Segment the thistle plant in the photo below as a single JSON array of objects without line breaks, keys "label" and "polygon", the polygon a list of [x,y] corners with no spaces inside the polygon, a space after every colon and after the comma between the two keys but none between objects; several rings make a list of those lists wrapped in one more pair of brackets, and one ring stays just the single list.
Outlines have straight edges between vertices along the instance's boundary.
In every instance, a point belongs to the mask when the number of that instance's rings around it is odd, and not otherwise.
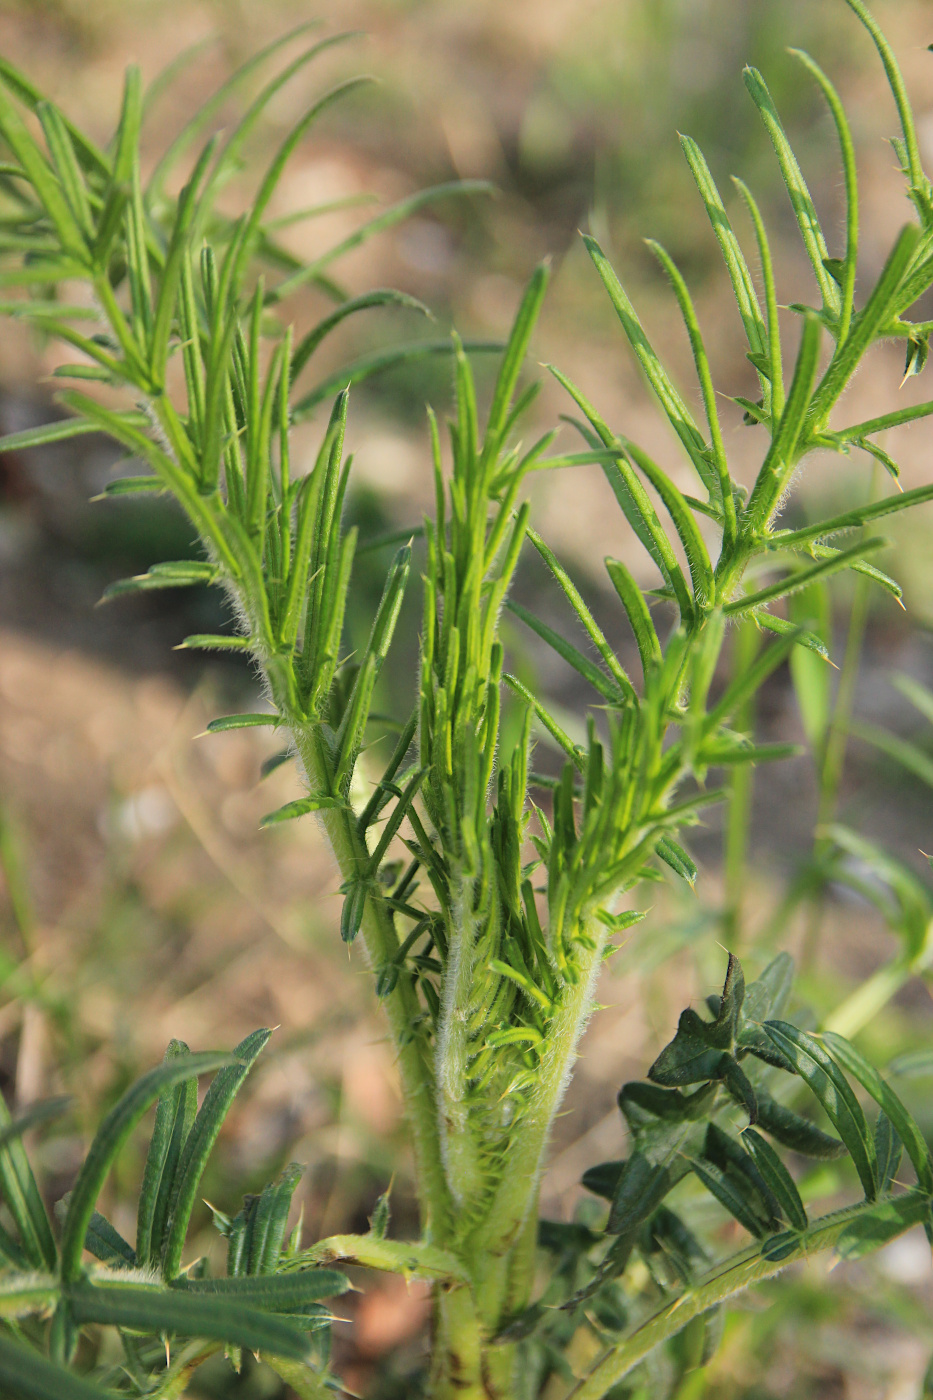
[{"label": "thistle plant", "polygon": [[[617,1388],[637,1366],[660,1397],[707,1354],[715,1311],[754,1280],[830,1246],[854,1258],[921,1221],[933,1235],[933,1160],[916,1124],[887,1081],[839,1034],[812,1035],[785,1018],[792,972],[785,956],[745,990],[743,972],[731,957],[722,995],[705,1016],[685,1010],[673,1042],[621,1100],[631,1155],[588,1172],[584,1183],[611,1203],[603,1229],[539,1221],[538,1199],[550,1137],[612,941],[641,920],[637,887],[657,877],[659,861],[691,885],[698,871],[679,837],[708,804],[735,800],[740,787],[707,785],[710,770],[728,775],[779,759],[787,745],[760,745],[744,730],[749,703],[765,680],[796,649],[825,658],[824,638],[774,607],[848,569],[898,597],[900,587],[871,561],[885,542],[866,531],[876,520],[933,498],[933,485],[894,494],[799,528],[785,528],[780,512],[801,463],[815,450],[865,451],[896,477],[897,468],[876,435],[933,413],[933,402],[840,426],[834,415],[865,354],[881,339],[904,343],[909,374],[923,369],[931,324],[910,319],[911,308],[933,282],[933,187],[921,167],[916,128],[895,57],[860,0],[846,0],[878,48],[899,113],[895,144],[912,212],[873,287],[857,298],[858,189],[854,147],[840,97],[808,56],[799,56],[828,102],[840,143],[847,201],[846,245],[834,258],[763,77],[745,73],[753,102],[771,139],[818,289],[818,304],[791,307],[801,326],[792,358],[782,336],[769,236],[752,192],[737,182],[745,201],[762,273],[760,294],[717,185],[697,145],[683,138],[684,151],[720,246],[759,384],[759,397],[736,399],[763,443],[761,465],[749,491],[732,478],[707,351],[686,283],[668,254],[653,244],[690,337],[705,422],[698,422],[650,343],[628,295],[595,238],[584,241],[626,338],[695,475],[695,496],[553,369],[572,405],[578,452],[553,450],[556,430],[527,445],[519,436],[538,388],[521,374],[546,289],[547,268],[534,272],[500,357],[489,405],[479,412],[469,349],[455,339],[388,352],[403,357],[437,350],[453,355],[455,410],[447,437],[430,416],[436,506],[424,525],[419,677],[408,715],[391,727],[373,710],[373,696],[409,588],[415,539],[390,563],[366,644],[346,654],[344,622],[354,571],[354,530],[345,531],[349,386],[386,358],[370,357],[307,392],[295,387],[313,351],[340,319],[376,304],[403,299],[386,291],[343,298],[326,271],[352,238],[324,259],[297,265],[275,244],[270,199],[290,155],[337,92],[319,100],[282,143],[248,208],[239,219],[220,216],[214,198],[284,74],[264,89],[224,144],[208,136],[178,196],[167,193],[169,167],[210,128],[210,102],[143,185],[139,167],[139,131],[145,105],[135,72],[128,75],[119,127],[107,150],[98,149],[9,65],[0,66],[0,132],[11,156],[1,171],[8,312],[79,352],[58,377],[100,382],[125,393],[126,407],[66,388],[59,397],[70,417],[0,443],[37,443],[102,430],[145,466],[107,493],[168,493],[183,507],[203,546],[203,561],[159,564],[110,593],[211,582],[225,589],[239,623],[235,635],[187,637],[185,646],[242,650],[263,678],[267,707],[260,713],[219,717],[209,727],[267,726],[283,733],[306,792],[265,818],[268,825],[316,813],[341,872],[341,938],[363,948],[391,1033],[410,1126],[423,1232],[417,1241],[388,1238],[384,1210],[368,1235],[325,1240],[261,1254],[272,1273],[298,1276],[303,1300],[338,1286],[327,1266],[341,1260],[430,1279],[435,1289],[432,1346],[422,1386],[436,1400],[542,1395],[552,1383],[580,1400],[637,1392]],[[660,577],[645,590],[616,558],[605,562],[641,664],[633,678],[601,630],[564,565],[532,527],[523,491],[529,472],[598,466]],[[200,1313],[130,1315],[120,1291],[137,1285],[104,1283],[82,1269],[81,1244],[94,1248],[93,1217],[70,1206],[59,1264],[49,1254],[46,1290],[19,1312],[54,1310],[49,1360],[24,1362],[19,1394],[53,1394],[28,1378],[69,1363],[84,1322],[109,1322],[130,1335],[198,1330]],[[593,689],[584,742],[571,737],[545,701],[508,671],[501,620],[507,605]],[[864,1197],[844,1210],[812,1218],[778,1149],[848,1158]],[[523,549],[544,559],[581,628],[580,646],[507,597]],[[207,1330],[201,1336],[256,1347],[303,1396],[340,1388],[319,1356],[283,1369],[292,1354],[269,1334]],[[690,1225],[697,1180],[754,1241],[718,1263]],[[333,313],[296,341],[282,307],[291,292],[310,282],[341,296]],[[184,1219],[170,1214],[152,1297],[184,1299]],[[290,429],[338,389],[313,469],[294,472]],[[731,624],[740,622],[765,639],[749,664],[718,692],[716,676]],[[151,1365],[104,1381],[127,1394],[176,1395],[172,1370]],[[531,768],[533,731],[562,752],[556,781]],[[783,1101],[796,1081],[832,1123],[833,1136]],[[505,687],[523,716],[517,743],[504,750],[499,713]],[[171,1110],[182,1162],[201,1150],[180,1109]],[[241,1260],[244,1229],[257,1227],[217,1217]],[[269,1305],[277,1287],[244,1285],[244,1297]],[[415,201],[370,222],[356,239],[403,216]],[[902,1189],[896,1174],[903,1149],[917,1180]],[[92,1317],[82,1300],[89,1289],[107,1290]],[[636,1256],[647,1266],[648,1283],[625,1273]],[[879,1107],[871,1128],[855,1087]],[[61,300],[62,285],[84,287],[84,299]],[[388,763],[374,740],[395,737]],[[8,1286],[25,1288],[15,1256]],[[156,1262],[137,1246],[131,1266]]]}]

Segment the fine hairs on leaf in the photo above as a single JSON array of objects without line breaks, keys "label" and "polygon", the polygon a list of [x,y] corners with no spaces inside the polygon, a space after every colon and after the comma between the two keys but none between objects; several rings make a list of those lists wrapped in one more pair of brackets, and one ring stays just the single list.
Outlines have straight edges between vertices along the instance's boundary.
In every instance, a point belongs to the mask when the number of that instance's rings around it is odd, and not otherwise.
[{"label": "fine hairs on leaf", "polygon": [[[142,465],[106,488],[105,498],[169,496],[184,515],[201,552],[111,584],[104,598],[207,584],[221,587],[237,619],[232,632],[180,637],[181,648],[242,652],[262,681],[260,708],[213,718],[206,734],[271,727],[296,763],[295,794],[261,821],[276,829],[312,815],[339,868],[340,937],[372,974],[401,1091],[420,1213],[418,1237],[406,1238],[380,1197],[368,1233],[306,1241],[291,1215],[303,1171],[295,1162],[241,1201],[210,1206],[226,1264],[186,1258],[207,1169],[225,1121],[272,1033],[257,1029],[228,1053],[194,1053],[180,1040],[104,1113],[54,1227],[21,1136],[59,1109],[0,1110],[0,1387],[13,1396],[181,1396],[194,1369],[221,1350],[236,1370],[253,1350],[299,1395],[322,1400],[341,1386],[329,1365],[330,1302],[351,1286],[338,1263],[428,1280],[433,1292],[432,1354],[410,1382],[428,1400],[598,1400],[625,1395],[685,1396],[717,1346],[725,1308],[742,1289],[822,1250],[856,1260],[919,1224],[933,1237],[933,1158],[911,1109],[852,1039],[911,976],[929,966],[932,899],[922,881],[834,816],[850,664],[836,704],[816,673],[833,655],[830,597],[838,575],[855,575],[856,599],[902,593],[876,560],[888,547],[875,522],[933,501],[933,484],[898,490],[895,441],[877,435],[933,415],[933,401],[858,420],[844,391],[880,341],[904,341],[909,374],[923,371],[931,327],[913,309],[933,283],[933,198],[898,61],[861,0],[826,0],[869,34],[894,97],[910,216],[867,286],[860,275],[858,162],[844,106],[822,66],[798,53],[836,127],[846,202],[843,246],[825,231],[765,75],[746,69],[750,119],[763,122],[816,297],[783,316],[770,231],[749,185],[731,211],[699,145],[687,134],[680,144],[720,251],[760,397],[753,403],[715,381],[699,308],[676,258],[652,241],[690,347],[696,386],[680,388],[599,240],[585,233],[582,245],[670,440],[652,456],[557,366],[547,370],[571,405],[575,452],[529,426],[538,386],[526,373],[551,273],[545,261],[532,272],[504,343],[438,335],[376,349],[314,379],[325,342],[351,317],[432,314],[412,295],[389,287],[349,293],[332,281],[338,259],[433,204],[487,195],[482,182],[441,183],[377,213],[309,262],[288,251],[271,201],[284,170],[358,80],[320,88],[279,144],[239,211],[219,198],[270,107],[296,78],[314,79],[342,35],[303,25],[248,60],[193,116],[154,166],[140,157],[142,123],[180,68],[144,94],[138,69],[127,71],[117,129],[101,148],[6,60],[0,60],[4,313],[68,352],[60,420],[0,438],[0,451],[25,451],[100,431]],[[574,1222],[538,1218],[550,1140],[614,939],[649,948],[651,881],[693,901],[705,878],[687,832],[714,803],[726,806],[724,938],[735,948],[753,768],[799,750],[756,740],[755,699],[789,657],[816,765],[822,810],[808,885],[841,880],[876,905],[900,940],[898,957],[819,1021],[793,1000],[791,958],[729,953],[721,992],[686,1010],[643,1078],[622,1085],[620,1155],[585,1171],[590,1203]],[[388,368],[417,369],[431,356],[449,367],[453,404],[446,424],[427,411],[434,507],[415,530],[362,543],[346,524],[358,384]],[[600,471],[618,508],[619,557],[606,558],[606,618],[533,520],[531,472]],[[852,444],[874,458],[890,493],[814,519],[785,513],[801,465],[829,450],[845,474]],[[152,1110],[132,1243],[99,1209],[107,1176]],[[539,687],[522,649],[530,637],[587,687],[583,714],[560,708]],[[401,713],[382,714],[382,682],[401,624],[419,643]],[[554,618],[510,595],[527,557],[557,586]],[[866,729],[861,736],[930,782],[922,748]],[[797,1182],[804,1157],[833,1163],[831,1209]],[[292,296],[311,287],[332,305],[311,327],[294,324]],[[724,419],[726,396],[746,412],[741,470]],[[301,473],[291,432],[316,417],[315,449]],[[223,133],[216,118],[263,74],[263,84]],[[109,1363],[100,1329],[115,1329],[127,1364]],[[907,681],[907,694],[929,719],[931,697]],[[363,574],[385,561],[377,603]],[[477,384],[476,355],[493,366],[488,392]],[[557,762],[531,767],[535,741]]]}]

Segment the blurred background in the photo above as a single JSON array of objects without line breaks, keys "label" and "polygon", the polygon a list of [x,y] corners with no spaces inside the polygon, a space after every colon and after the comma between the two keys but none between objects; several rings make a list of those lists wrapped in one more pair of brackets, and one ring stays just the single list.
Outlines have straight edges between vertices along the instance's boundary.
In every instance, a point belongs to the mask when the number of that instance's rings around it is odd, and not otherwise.
[{"label": "blurred background", "polygon": [[[172,651],[184,635],[231,626],[218,599],[200,590],[176,590],[95,606],[108,582],[191,552],[190,532],[170,507],[91,501],[113,473],[117,452],[90,436],[58,448],[0,455],[0,1081],[19,1103],[62,1089],[77,1095],[77,1118],[37,1148],[54,1198],[69,1186],[83,1135],[109,1100],[176,1035],[198,1048],[229,1045],[260,1023],[280,1027],[221,1143],[206,1194],[225,1211],[290,1158],[309,1164],[302,1192],[308,1239],[365,1224],[393,1172],[396,1228],[415,1228],[395,1076],[363,967],[338,944],[336,877],[311,821],[259,834],[259,817],[299,792],[290,765],[258,782],[274,744],[250,730],[197,739],[211,716],[256,705],[255,682],[244,666]],[[234,211],[284,132],[328,85],[362,71],[379,79],[329,112],[290,163],[276,199],[277,217],[333,200],[339,207],[314,221],[283,223],[281,238],[302,258],[321,253],[383,207],[428,185],[464,178],[490,181],[492,192],[444,200],[343,258],[332,272],[352,292],[393,285],[422,299],[437,321],[385,309],[351,319],[321,354],[318,377],[368,353],[423,336],[502,337],[535,263],[550,257],[554,281],[534,348],[580,383],[608,421],[676,468],[674,444],[639,379],[577,233],[589,227],[603,242],[675,376],[690,389],[689,349],[667,289],[641,239],[659,238],[689,277],[722,392],[753,397],[754,379],[714,238],[679,149],[678,130],[698,139],[724,192],[734,171],[753,187],[773,232],[782,303],[811,299],[812,287],[767,138],[741,81],[743,64],[761,66],[811,185],[834,254],[842,250],[842,181],[829,116],[787,46],[808,48],[842,90],[858,144],[863,203],[862,286],[876,276],[906,211],[891,148],[894,110],[869,40],[837,0],[345,0],[321,16],[325,29],[363,32],[301,73],[272,104],[227,206]],[[622,1080],[642,1075],[684,1003],[721,983],[724,936],[757,968],[774,944],[804,953],[806,994],[819,1014],[901,953],[910,918],[924,920],[933,809],[931,726],[891,676],[933,683],[933,507],[886,527],[907,611],[878,589],[855,599],[866,616],[854,716],[840,793],[839,818],[899,859],[913,885],[893,893],[869,860],[831,886],[817,913],[782,902],[811,855],[818,794],[808,754],[758,775],[752,799],[747,886],[728,923],[717,818],[689,836],[701,870],[696,897],[653,886],[650,952],[635,940],[611,963],[545,1184],[546,1211],[565,1220],[580,1209],[579,1177],[588,1164],[623,1150],[614,1096]],[[841,1266],[827,1292],[820,1266],[770,1285],[730,1321],[722,1351],[689,1396],[904,1400],[920,1396],[933,1341],[929,1250],[910,1234],[868,1266]],[[148,82],[191,44],[203,45],[150,111],[144,155],[151,166],[193,112],[238,64],[316,11],[279,0],[0,0],[0,50],[101,143],[113,130],[125,64],[139,63]],[[431,489],[423,404],[448,405],[450,362],[441,356],[375,376],[351,395],[350,442],[357,466],[349,511],[366,541],[417,525]],[[607,551],[643,568],[597,467],[534,483],[536,525],[571,567],[608,634],[621,630],[603,582]],[[402,1397],[425,1332],[425,1297],[392,1279],[370,1281],[351,1307],[356,1327],[337,1329],[341,1373],[350,1389]],[[0,431],[9,434],[52,417],[55,352],[6,321],[0,339]],[[933,14],[923,0],[877,0],[876,8],[905,70],[929,167],[933,158]],[[866,1033],[882,1059],[933,1044],[931,983],[906,973]],[[814,461],[793,509],[841,509],[891,485],[856,455]],[[902,350],[876,350],[841,411],[858,420],[931,394],[922,376],[900,389]],[[585,702],[574,677],[515,624],[514,659],[571,716]],[[764,738],[806,741],[807,727],[784,671],[765,690],[756,723]],[[932,433],[927,422],[887,438],[907,487],[930,481]],[[401,711],[412,683],[417,623],[414,602],[386,683],[385,706]],[[256,1367],[235,1382],[205,1369],[191,1394],[272,1399],[277,1383]],[[761,435],[722,399],[734,475],[746,480],[761,454]],[[570,629],[542,575],[529,561],[517,585],[520,599]],[[109,1214],[123,1231],[141,1159],[128,1150],[110,1190]],[[355,629],[366,628],[388,553],[363,554]],[[842,662],[854,592],[843,584],[832,594],[833,657]],[[911,1107],[933,1132],[929,1075],[910,1081]],[[569,405],[550,383],[535,410],[545,428]],[[300,327],[324,314],[325,300],[307,292],[293,306]],[[320,422],[299,429],[298,456],[314,453]],[[222,125],[249,101],[249,86],[218,115]],[[898,761],[896,741],[912,744],[913,764]],[[476,359],[481,383],[492,374],[489,356]]]}]

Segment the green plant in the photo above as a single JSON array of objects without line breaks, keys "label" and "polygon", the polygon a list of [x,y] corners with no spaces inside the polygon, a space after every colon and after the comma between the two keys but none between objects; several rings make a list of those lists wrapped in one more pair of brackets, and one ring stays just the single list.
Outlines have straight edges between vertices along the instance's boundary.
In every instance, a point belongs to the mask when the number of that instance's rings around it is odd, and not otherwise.
[{"label": "green plant", "polygon": [[[302,395],[292,383],[333,323],[391,293],[349,299],[296,345],[278,312],[290,291],[325,276],[330,259],[284,266],[264,217],[285,161],[331,97],[320,100],[283,143],[244,216],[219,217],[213,202],[275,80],[222,148],[208,139],[177,201],[164,195],[164,163],[144,191],[139,174],[140,90],[131,72],[113,150],[100,152],[8,65],[0,68],[0,131],[12,157],[0,174],[8,205],[5,283],[22,294],[7,306],[84,356],[58,374],[128,390],[134,406],[119,410],[73,388],[60,395],[71,418],[0,443],[21,446],[100,429],[145,463],[148,474],[115,481],[113,492],[170,492],[202,540],[204,561],[160,564],[112,593],[213,581],[225,589],[240,623],[236,635],[187,637],[184,646],[244,651],[264,676],[269,709],[214,720],[212,731],[256,724],[284,731],[308,792],[268,816],[267,825],[317,813],[341,869],[343,941],[363,943],[391,1029],[412,1137],[424,1232],[418,1241],[389,1241],[381,1211],[369,1235],[320,1241],[287,1261],[313,1289],[317,1267],[343,1259],[433,1281],[435,1334],[424,1386],[434,1398],[534,1396],[555,1372],[579,1400],[612,1394],[634,1366],[661,1355],[678,1376],[705,1354],[706,1315],[748,1284],[819,1248],[861,1254],[921,1221],[932,1231],[933,1163],[917,1127],[888,1085],[849,1042],[772,1019],[789,993],[789,964],[779,958],[747,992],[735,959],[709,1021],[688,1010],[646,1085],[622,1090],[633,1153],[587,1177],[613,1203],[605,1230],[540,1223],[537,1197],[548,1144],[612,939],[644,917],[626,906],[661,861],[692,885],[698,872],[676,835],[713,801],[745,802],[741,782],[707,788],[709,769],[734,773],[785,756],[787,745],[756,745],[745,731],[757,689],[796,648],[825,659],[822,636],[771,608],[849,568],[897,596],[899,586],[868,561],[885,543],[862,532],[877,519],[933,498],[933,485],[888,497],[794,530],[780,526],[780,509],[801,461],[814,450],[865,451],[897,474],[876,433],[933,413],[933,402],[837,428],[829,419],[867,351],[881,338],[905,342],[908,372],[922,370],[931,325],[907,314],[933,280],[933,202],[899,68],[861,0],[847,0],[876,42],[902,119],[898,151],[914,212],[860,309],[855,307],[858,207],[853,141],[836,91],[810,58],[800,57],[828,100],[842,149],[848,211],[845,256],[831,257],[802,174],[760,74],[746,73],[747,87],[771,137],[820,295],[819,307],[798,305],[801,342],[787,386],[768,234],[750,191],[740,183],[762,263],[764,307],[711,173],[692,140],[683,147],[725,259],[761,396],[736,401],[767,441],[751,491],[732,480],[708,358],[686,283],[665,251],[653,244],[686,323],[707,422],[701,429],[657,356],[618,278],[594,238],[585,242],[643,372],[693,467],[702,496],[686,495],[639,446],[610,427],[574,384],[553,370],[578,409],[582,451],[552,454],[553,431],[524,448],[516,435],[537,391],[519,380],[548,279],[543,266],[532,276],[503,354],[482,429],[468,355],[456,340],[449,474],[432,415],[436,509],[424,528],[421,666],[411,714],[393,728],[371,709],[411,571],[412,545],[393,559],[367,644],[347,659],[341,642],[357,538],[342,530],[349,383],[378,364],[371,358]],[[659,570],[660,586],[645,592],[618,559],[606,568],[638,648],[642,675],[634,684],[562,564],[531,526],[521,490],[528,472],[600,463],[631,529]],[[600,698],[581,743],[567,735],[539,696],[506,671],[500,617],[526,539],[548,565],[586,636],[587,653],[515,602],[511,610],[575,669]],[[756,1239],[750,1248],[703,1273],[690,1230],[662,1200],[689,1170]],[[850,1157],[865,1203],[811,1220],[779,1155],[743,1118],[785,1145]],[[89,1316],[75,1305],[83,1230],[66,1231],[52,1363],[70,1360],[72,1330]],[[340,387],[312,472],[296,479],[290,470],[289,428]],[[800,1076],[835,1125],[836,1141],[774,1099],[766,1081],[776,1074]],[[772,637],[719,694],[713,689],[730,622]],[[661,1293],[662,1309],[629,1330],[615,1282],[635,1250],[655,1274],[655,1290],[631,1288],[636,1315]],[[565,760],[557,781],[529,771],[531,726],[546,732]],[[507,685],[523,716],[518,743],[501,752],[500,704]],[[179,1286],[184,1231],[172,1226],[161,1261],[166,1289]],[[912,1189],[892,1190],[901,1139],[918,1178]],[[398,735],[389,763],[375,768],[370,741],[382,730]],[[63,281],[91,288],[88,304],[62,305],[55,292]],[[332,1382],[314,1369],[287,1378],[313,1395]],[[882,1109],[872,1134],[850,1078]],[[25,124],[14,98],[36,114],[45,144]],[[180,357],[185,395],[172,393],[171,359]],[[588,1364],[586,1338],[594,1334],[606,1352]],[[718,539],[715,562],[697,516]],[[826,541],[859,531],[844,549]],[[549,811],[529,795],[551,791]]]}]

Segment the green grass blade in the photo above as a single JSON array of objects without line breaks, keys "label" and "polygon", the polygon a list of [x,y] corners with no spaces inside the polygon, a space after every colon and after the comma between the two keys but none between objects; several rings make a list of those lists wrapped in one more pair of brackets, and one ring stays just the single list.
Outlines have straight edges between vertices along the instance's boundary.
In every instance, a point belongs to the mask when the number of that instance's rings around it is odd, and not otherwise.
[{"label": "green grass blade", "polygon": [[592,237],[584,234],[584,243],[607,291],[631,346],[654,393],[711,497],[717,498],[719,489],[718,478],[708,459],[707,445],[683,399],[673,384],[646,335],[634,308],[600,246]]},{"label": "green grass blade", "polygon": [[68,1096],[59,1096],[36,1102],[12,1117],[8,1123],[0,1129],[0,1148],[17,1139],[27,1132],[46,1122],[53,1121],[66,1113],[74,1101]]},{"label": "green grass blade", "polygon": [[887,546],[888,542],[880,537],[863,541],[847,550],[839,552],[832,557],[785,577],[774,584],[726,604],[722,610],[728,616],[740,616],[778,598],[786,597],[807,587],[819,580],[847,568],[853,567],[867,554]]},{"label": "green grass blade", "polygon": [[174,1059],[150,1071],[128,1089],[103,1121],[89,1149],[72,1192],[64,1225],[61,1246],[61,1278],[66,1285],[72,1283],[81,1275],[81,1254],[87,1230],[98,1196],[111,1167],[133,1129],[146,1111],[165,1090],[191,1076],[205,1073],[231,1063],[232,1055],[207,1052]]},{"label": "green grass blade", "polygon": [[162,1259],[163,1274],[168,1279],[174,1279],[179,1273],[185,1240],[201,1177],[225,1117],[256,1058],[270,1038],[271,1031],[263,1028],[246,1037],[226,1059],[227,1067],[220,1070],[212,1082],[186,1140],[176,1174]]},{"label": "green grass blade", "polygon": [[887,755],[928,786],[933,790],[933,760],[928,753],[917,745],[878,726],[854,723],[849,731],[856,737],[871,744]]},{"label": "green grass blade", "polygon": [[914,1167],[920,1189],[926,1196],[933,1197],[933,1156],[922,1132],[896,1093],[857,1049],[841,1036],[831,1032],[825,1032],[820,1039],[840,1068],[857,1080],[887,1116],[899,1136]]},{"label": "green grass blade", "polygon": [[[4,57],[0,55],[0,80],[30,111],[35,112],[40,102],[44,100],[44,96],[19,69]],[[66,117],[64,119],[68,132],[83,168],[94,171],[98,174],[110,174],[110,162],[100,149]]]},{"label": "green grass blade", "polygon": [[824,264],[829,256],[825,240],[807,184],[786,135],[764,79],[756,69],[749,67],[744,70],[745,84],[758,110],[773,145],[805,248],[820,290],[824,307],[834,318],[839,316],[841,302],[840,290]]},{"label": "green grass blade", "polygon": [[844,1075],[818,1040],[789,1023],[781,1021],[765,1021],[762,1026],[777,1047],[790,1061],[820,1102],[849,1152],[858,1173],[867,1200],[872,1201],[877,1197],[877,1165],[874,1140],[860,1105]]},{"label": "green grass blade", "polygon": [[140,1284],[109,1285],[83,1284],[72,1289],[68,1296],[71,1314],[78,1325],[93,1324],[126,1328],[159,1337],[164,1334],[211,1339],[253,1351],[285,1356],[295,1360],[307,1360],[309,1346],[307,1337],[300,1327],[262,1311],[224,1298]]},{"label": "green grass blade", "polygon": [[892,683],[929,722],[933,725],[933,692],[912,677],[905,674],[899,674],[892,677]]},{"label": "green grass blade", "polygon": [[26,173],[37,197],[51,220],[63,248],[81,266],[85,264],[87,248],[78,223],[70,208],[60,183],[7,94],[4,86],[0,84],[0,133]]}]

